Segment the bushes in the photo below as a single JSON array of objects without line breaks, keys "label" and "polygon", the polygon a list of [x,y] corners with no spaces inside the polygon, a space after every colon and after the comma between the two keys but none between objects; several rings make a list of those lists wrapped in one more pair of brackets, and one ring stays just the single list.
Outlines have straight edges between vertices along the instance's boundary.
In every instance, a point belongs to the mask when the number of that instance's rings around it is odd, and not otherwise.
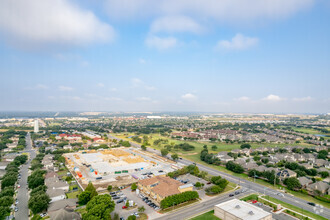
[{"label": "bushes", "polygon": [[174,205],[176,205],[189,201],[194,200],[199,198],[199,196],[197,192],[195,191],[188,191],[182,193],[170,196],[169,196],[162,200],[160,205],[162,209],[164,209],[170,207]]},{"label": "bushes", "polygon": [[244,172],[244,168],[239,164],[237,164],[231,161],[229,161],[228,163],[227,161],[226,167],[227,169],[232,171],[236,173],[242,173]]},{"label": "bushes", "polygon": [[220,193],[224,191],[224,188],[219,187],[221,186],[215,185],[210,187],[209,187],[205,189],[206,194],[211,195],[219,194]]}]

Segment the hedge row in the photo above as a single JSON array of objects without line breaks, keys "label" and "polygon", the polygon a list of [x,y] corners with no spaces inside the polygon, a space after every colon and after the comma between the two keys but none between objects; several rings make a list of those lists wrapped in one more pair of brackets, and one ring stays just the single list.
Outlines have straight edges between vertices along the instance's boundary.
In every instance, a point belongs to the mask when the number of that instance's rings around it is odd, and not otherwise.
[{"label": "hedge row", "polygon": [[162,209],[163,209],[176,205],[189,201],[194,200],[199,198],[199,196],[197,192],[195,191],[189,191],[170,196],[167,197],[161,201],[160,205]]}]

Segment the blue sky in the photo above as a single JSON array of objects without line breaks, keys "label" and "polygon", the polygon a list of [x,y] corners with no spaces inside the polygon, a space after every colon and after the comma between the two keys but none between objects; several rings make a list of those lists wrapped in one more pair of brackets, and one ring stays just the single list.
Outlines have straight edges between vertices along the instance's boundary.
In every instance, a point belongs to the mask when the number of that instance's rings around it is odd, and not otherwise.
[{"label": "blue sky", "polygon": [[0,110],[43,111],[194,111],[217,112],[330,113],[330,2],[325,0],[238,0],[234,1],[200,0],[193,1],[183,0],[120,0],[81,1],[73,0],[0,0]]}]

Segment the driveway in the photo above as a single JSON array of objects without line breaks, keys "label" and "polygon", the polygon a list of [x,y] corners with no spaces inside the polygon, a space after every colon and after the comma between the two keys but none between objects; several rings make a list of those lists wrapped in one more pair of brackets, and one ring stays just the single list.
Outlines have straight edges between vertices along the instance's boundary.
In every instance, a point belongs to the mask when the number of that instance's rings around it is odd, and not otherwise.
[{"label": "driveway", "polygon": [[[28,186],[27,181],[30,162],[28,162],[22,166],[20,170],[21,178],[19,181],[20,188],[18,189],[17,198],[19,202],[17,206],[18,210],[15,214],[15,218],[20,220],[21,219],[29,219],[28,198],[29,200],[28,190]],[[26,144],[27,144],[26,148],[24,152],[30,153],[30,157],[28,161],[30,161],[35,158],[36,155],[35,150],[32,149],[32,144],[29,132],[26,138]]]}]

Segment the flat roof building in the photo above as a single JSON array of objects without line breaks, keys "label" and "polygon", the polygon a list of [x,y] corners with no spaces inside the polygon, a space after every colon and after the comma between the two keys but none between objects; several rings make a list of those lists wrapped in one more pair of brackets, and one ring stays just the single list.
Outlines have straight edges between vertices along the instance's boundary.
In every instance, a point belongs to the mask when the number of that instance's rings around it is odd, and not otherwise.
[{"label": "flat roof building", "polygon": [[218,217],[223,220],[272,220],[272,214],[268,212],[264,211],[264,210],[246,202],[238,200],[239,199],[233,199],[214,206],[214,215]]}]

